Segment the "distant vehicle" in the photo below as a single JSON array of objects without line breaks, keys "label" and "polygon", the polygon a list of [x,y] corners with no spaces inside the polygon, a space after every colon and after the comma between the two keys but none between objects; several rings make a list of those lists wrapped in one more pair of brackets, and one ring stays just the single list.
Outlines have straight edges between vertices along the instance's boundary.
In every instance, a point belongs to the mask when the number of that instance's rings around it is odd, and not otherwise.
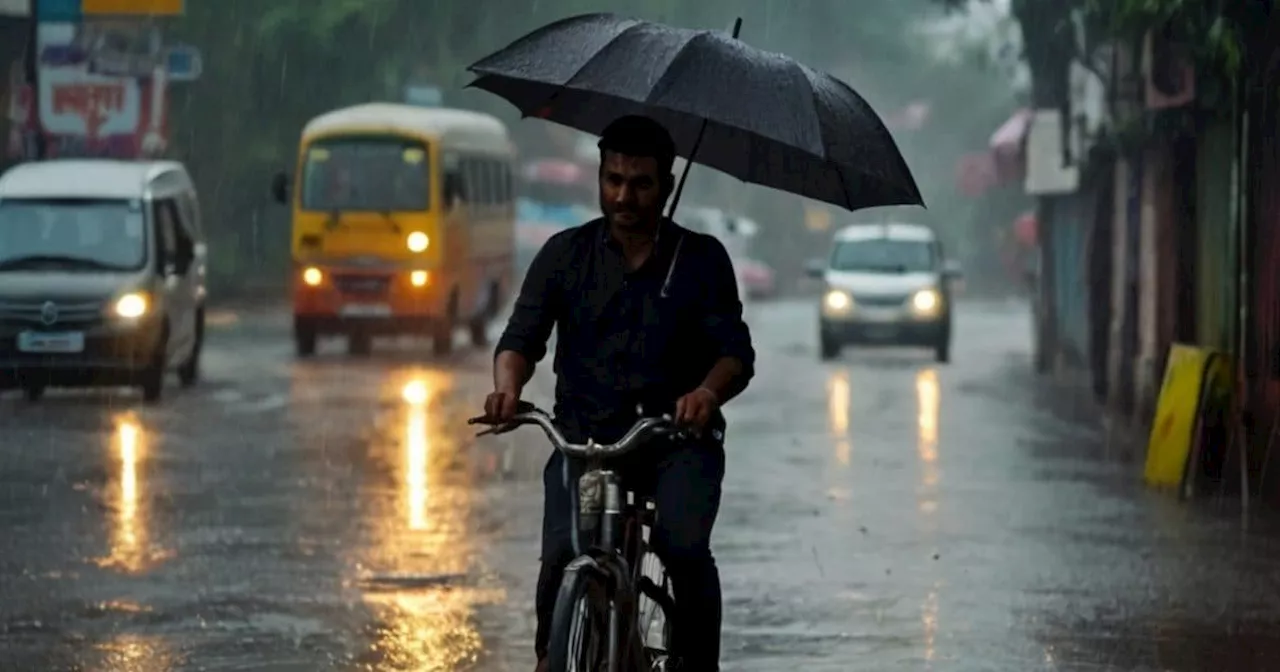
[{"label": "distant vehicle", "polygon": [[760,261],[748,258],[740,261],[735,264],[738,268],[744,291],[752,299],[763,299],[773,297],[776,293],[776,281],[774,271],[766,264]]},{"label": "distant vehicle", "polygon": [[437,354],[451,351],[454,327],[466,324],[474,344],[487,344],[487,327],[512,291],[515,282],[514,245],[515,218],[514,147],[505,125],[494,116],[470,111],[375,102],[336,110],[314,117],[302,130],[296,177],[277,174],[272,189],[277,201],[292,206],[292,253],[295,266],[294,335],[297,354],[304,357],[315,353],[319,336],[345,335],[350,354],[368,355],[374,336],[408,334],[430,336]]},{"label": "distant vehicle", "polygon": [[937,362],[949,362],[952,336],[952,300],[951,283],[961,277],[959,266],[945,259],[941,244],[929,228],[914,224],[890,223],[852,226],[840,230],[835,236],[829,260],[809,262],[808,274],[825,282],[819,313],[820,354],[823,359],[835,359],[846,344],[872,344],[932,347]]},{"label": "distant vehicle", "polygon": [[761,264],[747,257],[750,242],[758,233],[758,224],[751,219],[726,212],[718,208],[691,205],[680,208],[676,215],[676,220],[688,229],[715,236],[724,246],[734,267],[737,282],[744,299],[764,296],[759,292],[767,284],[761,281],[766,277],[771,285],[772,273],[765,267],[762,273]]},{"label": "distant vehicle", "polygon": [[516,244],[522,267],[527,265],[550,237],[562,230],[582,224],[599,215],[595,173],[574,162],[555,159],[539,159],[528,163],[521,169],[518,187]]},{"label": "distant vehicle", "polygon": [[185,168],[179,163],[100,160],[56,160],[18,165],[0,176],[0,387],[20,387],[30,401],[38,400],[49,386],[139,386],[146,401],[160,400],[167,372],[175,370],[183,387],[197,382],[204,335],[206,248],[195,187]]}]

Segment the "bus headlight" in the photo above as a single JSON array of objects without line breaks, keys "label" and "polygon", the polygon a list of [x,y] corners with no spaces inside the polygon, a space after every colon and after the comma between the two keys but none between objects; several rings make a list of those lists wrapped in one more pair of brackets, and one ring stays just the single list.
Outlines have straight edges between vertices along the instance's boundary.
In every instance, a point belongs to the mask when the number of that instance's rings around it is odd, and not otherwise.
[{"label": "bus headlight", "polygon": [[114,306],[114,311],[116,315],[123,318],[134,319],[139,318],[145,315],[149,307],[147,297],[145,294],[138,292],[131,292],[120,297],[116,302]]},{"label": "bus headlight", "polygon": [[429,246],[430,240],[428,236],[422,232],[413,232],[408,235],[406,243],[408,248],[411,252],[418,253],[424,252]]},{"label": "bus headlight", "polygon": [[428,271],[419,270],[411,272],[410,278],[411,284],[416,287],[423,287],[427,285],[429,281],[429,275]]},{"label": "bus headlight", "polygon": [[824,295],[823,302],[824,311],[829,313],[840,314],[849,312],[853,306],[853,299],[848,293],[840,290],[830,290]]},{"label": "bus headlight", "polygon": [[917,292],[912,296],[911,305],[914,312],[920,315],[931,316],[937,313],[941,304],[941,298],[938,292],[933,289],[925,289]]},{"label": "bus headlight", "polygon": [[314,287],[320,285],[323,279],[323,273],[318,268],[312,267],[308,267],[303,272],[302,277],[305,284]]}]

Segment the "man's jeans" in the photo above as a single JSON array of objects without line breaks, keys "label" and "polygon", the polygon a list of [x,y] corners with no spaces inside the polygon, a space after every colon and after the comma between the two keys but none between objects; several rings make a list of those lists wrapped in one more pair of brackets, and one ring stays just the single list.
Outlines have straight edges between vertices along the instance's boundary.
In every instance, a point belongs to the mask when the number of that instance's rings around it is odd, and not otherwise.
[{"label": "man's jeans", "polygon": [[[684,660],[684,669],[711,672],[718,670],[721,627],[721,590],[718,572],[709,544],[720,501],[725,467],[724,449],[718,442],[692,441],[669,447],[657,446],[642,448],[611,465],[626,481],[627,486],[653,495],[658,519],[649,539],[652,548],[662,561],[670,578],[678,613],[671,654]],[[544,470],[545,496],[541,568],[537,588],[536,603],[538,622],[535,643],[539,659],[546,655],[555,600],[565,567],[573,560],[571,508],[573,500],[565,482],[565,456],[555,450]],[[581,466],[571,459],[568,474],[568,486],[576,488]]]}]

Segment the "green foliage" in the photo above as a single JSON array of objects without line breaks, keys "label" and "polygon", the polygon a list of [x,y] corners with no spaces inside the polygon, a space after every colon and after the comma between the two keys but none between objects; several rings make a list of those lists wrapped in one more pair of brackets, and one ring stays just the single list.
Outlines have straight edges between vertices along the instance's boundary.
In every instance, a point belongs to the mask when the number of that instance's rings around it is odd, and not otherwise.
[{"label": "green foliage", "polygon": [[1227,10],[1228,4],[1217,0],[1088,0],[1087,8],[1093,18],[1113,36],[1137,43],[1152,28],[1166,28],[1174,39],[1184,40],[1192,47],[1198,60],[1218,70],[1230,78],[1240,73],[1247,46],[1245,31],[1241,23],[1244,13]]}]

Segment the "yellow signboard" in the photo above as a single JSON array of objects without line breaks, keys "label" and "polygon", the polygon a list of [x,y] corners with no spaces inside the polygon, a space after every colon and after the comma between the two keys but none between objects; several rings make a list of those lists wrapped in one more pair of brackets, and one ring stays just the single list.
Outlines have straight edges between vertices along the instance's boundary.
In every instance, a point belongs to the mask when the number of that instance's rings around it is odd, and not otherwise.
[{"label": "yellow signboard", "polygon": [[[1213,400],[1224,398],[1230,394],[1231,386],[1230,360],[1221,353],[1206,349],[1175,343],[1171,348],[1150,434],[1144,476],[1149,486],[1177,488],[1181,485],[1194,442],[1202,397]],[[1209,394],[1205,394],[1207,385]]]},{"label": "yellow signboard", "polygon": [[143,15],[166,16],[181,16],[184,12],[185,0],[82,0],[81,10],[84,15]]}]

